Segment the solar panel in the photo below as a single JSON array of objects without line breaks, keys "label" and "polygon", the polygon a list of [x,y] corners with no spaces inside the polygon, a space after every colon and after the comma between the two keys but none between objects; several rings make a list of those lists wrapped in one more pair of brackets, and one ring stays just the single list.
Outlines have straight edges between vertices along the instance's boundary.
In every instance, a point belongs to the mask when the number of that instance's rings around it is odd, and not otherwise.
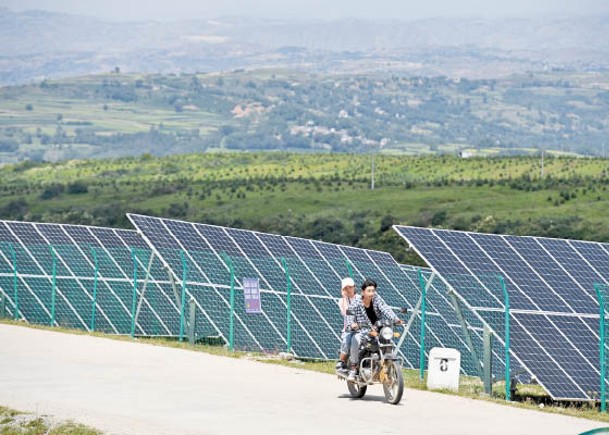
[{"label": "solar panel", "polygon": [[[454,304],[449,295],[449,289],[439,278],[433,278],[431,269],[415,267],[408,265],[401,265],[402,270],[415,286],[419,281],[419,273],[421,273],[425,284],[432,282],[426,293],[426,326],[425,353],[427,357],[430,350],[435,347],[459,349],[461,356],[461,372],[466,375],[475,376],[481,376],[481,367],[480,359],[483,354],[483,322],[469,310],[461,311],[467,321],[467,331],[471,339],[472,350],[466,340],[463,328],[457,316]],[[500,377],[504,369],[504,363],[502,355],[502,346],[496,341],[493,345],[493,374]],[[420,324],[415,324],[414,334],[420,334]]]},{"label": "solar panel", "polygon": [[[0,288],[7,298],[9,315],[32,323],[49,324],[118,334],[167,335],[176,335],[179,328],[179,311],[173,299],[167,274],[159,260],[153,256],[145,241],[134,231],[84,226],[0,221]],[[133,311],[134,288],[136,292],[137,313]],[[140,276],[139,282],[133,278],[139,270]],[[137,322],[132,321],[136,313]]]},{"label": "solar panel", "polygon": [[[184,269],[188,271],[187,287],[188,295],[197,301],[204,327],[211,325],[215,334],[229,340],[228,322],[230,310],[230,263],[234,269],[238,305],[235,310],[235,347],[243,349],[264,350],[285,350],[287,345],[288,283],[291,290],[291,348],[298,356],[333,360],[337,355],[342,319],[337,304],[341,279],[352,274],[356,281],[372,276],[379,284],[379,292],[388,303],[396,309],[405,306],[411,309],[421,293],[418,284],[411,281],[389,254],[315,241],[203,224],[198,224],[140,215],[128,214],[129,219],[172,271],[176,279],[180,280]],[[256,314],[247,313],[243,307],[243,278],[259,278],[263,311]],[[410,367],[418,367],[418,337],[411,333],[404,349],[405,364]],[[183,250],[184,261],[175,261],[175,249]],[[405,350],[409,346],[413,348],[411,358]],[[198,324],[197,335],[203,334]]]},{"label": "solar panel", "polygon": [[[481,320],[491,312],[489,306],[479,306],[480,295],[473,293],[456,278],[466,276],[471,281],[478,281],[481,276],[503,276],[510,303],[510,352],[515,361],[540,383],[554,399],[575,400],[586,400],[598,398],[599,383],[598,308],[594,292],[594,282],[607,283],[604,277],[609,276],[609,246],[601,243],[542,238],[484,234],[403,226],[393,227],[442,279]],[[486,298],[497,306],[501,306],[497,294],[481,283],[480,288],[486,291]]]}]

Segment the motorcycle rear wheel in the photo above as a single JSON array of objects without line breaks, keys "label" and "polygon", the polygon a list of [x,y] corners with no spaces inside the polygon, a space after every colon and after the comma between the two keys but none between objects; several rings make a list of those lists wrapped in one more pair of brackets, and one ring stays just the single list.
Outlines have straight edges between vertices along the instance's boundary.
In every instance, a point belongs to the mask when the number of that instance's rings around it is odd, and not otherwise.
[{"label": "motorcycle rear wheel", "polygon": [[365,395],[367,390],[367,386],[366,385],[362,386],[360,386],[356,383],[351,382],[347,382],[348,389],[350,394],[351,394],[352,398],[357,398],[357,399],[361,398]]},{"label": "motorcycle rear wheel", "polygon": [[387,374],[388,382],[383,384],[383,388],[385,397],[388,403],[393,404],[398,404],[402,398],[404,387],[403,373],[400,367],[396,362],[392,362],[387,368],[388,372]]}]

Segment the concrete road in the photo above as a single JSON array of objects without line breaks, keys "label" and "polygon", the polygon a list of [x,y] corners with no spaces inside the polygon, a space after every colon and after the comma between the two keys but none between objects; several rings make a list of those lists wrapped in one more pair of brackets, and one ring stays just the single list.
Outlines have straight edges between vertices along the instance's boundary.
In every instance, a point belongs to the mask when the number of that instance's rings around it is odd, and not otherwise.
[{"label": "concrete road", "polygon": [[115,341],[109,339],[51,332],[10,325],[0,325],[0,405],[74,420],[113,434],[331,434],[468,434],[577,434],[604,425],[596,422],[417,390],[406,390],[400,406],[384,404],[381,386],[371,387],[363,400],[350,400],[345,383],[332,376],[252,361],[233,359],[184,350],[152,346],[144,343]]}]

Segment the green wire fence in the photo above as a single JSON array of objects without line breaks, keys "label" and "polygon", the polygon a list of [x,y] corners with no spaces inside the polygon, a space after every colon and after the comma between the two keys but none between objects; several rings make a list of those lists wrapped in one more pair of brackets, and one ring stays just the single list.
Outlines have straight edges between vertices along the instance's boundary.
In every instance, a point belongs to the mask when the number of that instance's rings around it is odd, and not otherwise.
[{"label": "green wire fence", "polygon": [[[0,287],[2,315],[34,323],[133,336],[164,336],[184,340],[188,332],[189,340],[226,344],[231,349],[272,352],[287,351],[302,357],[318,359],[336,359],[343,321],[337,305],[341,279],[349,275],[357,281],[370,276],[379,282],[379,294],[396,310],[406,306],[409,310],[409,329],[400,344],[399,351],[406,367],[418,368],[422,380],[430,348],[435,347],[452,347],[462,351],[462,373],[480,376],[483,348],[482,328],[485,322],[496,336],[492,351],[494,372],[506,378],[506,396],[509,401],[509,302],[505,285],[500,277],[433,277],[430,270],[387,263],[382,268],[362,258],[305,258],[288,255],[279,258],[261,254],[246,256],[235,253],[163,248],[156,250],[138,248],[65,245],[26,246],[0,242]],[[467,306],[458,295],[477,293],[478,306]],[[251,302],[257,302],[259,310],[251,311]]]}]

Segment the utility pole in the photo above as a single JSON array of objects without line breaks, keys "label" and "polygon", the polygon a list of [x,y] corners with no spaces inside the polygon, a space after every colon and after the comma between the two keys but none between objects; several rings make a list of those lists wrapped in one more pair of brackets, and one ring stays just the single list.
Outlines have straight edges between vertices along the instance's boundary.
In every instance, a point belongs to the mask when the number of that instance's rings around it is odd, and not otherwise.
[{"label": "utility pole", "polygon": [[541,148],[541,178],[545,177],[544,176],[544,150],[545,149]]},{"label": "utility pole", "polygon": [[374,190],[374,151],[371,156],[371,190]]}]

